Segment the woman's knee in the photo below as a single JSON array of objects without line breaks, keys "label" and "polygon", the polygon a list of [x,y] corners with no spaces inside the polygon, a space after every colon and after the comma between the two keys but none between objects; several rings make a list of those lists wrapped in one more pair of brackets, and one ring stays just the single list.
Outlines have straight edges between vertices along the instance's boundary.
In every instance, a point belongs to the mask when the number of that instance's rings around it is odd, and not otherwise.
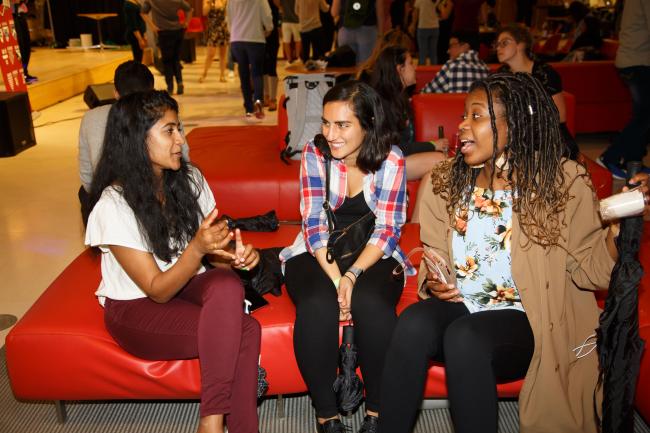
[{"label": "woman's knee", "polygon": [[[395,304],[388,298],[373,291],[363,290],[361,288],[353,290],[351,302],[351,312],[354,317],[363,319],[365,318],[376,319],[387,315],[393,317],[396,315],[395,310]],[[391,290],[387,286],[385,290]]]},{"label": "woman's knee", "polygon": [[335,289],[332,286],[331,293],[327,290],[313,290],[308,293],[303,294],[298,298],[294,300],[297,315],[304,317],[320,318],[325,316],[338,315],[339,308]]},{"label": "woman's knee", "polygon": [[237,274],[231,270],[227,269],[222,269],[216,268],[207,272],[205,276],[206,280],[203,292],[203,299],[204,303],[215,296],[224,301],[228,299],[231,299],[237,302],[243,302],[244,294],[244,289],[241,280]]},{"label": "woman's knee", "polygon": [[259,345],[261,338],[262,331],[260,323],[253,317],[249,315],[244,315],[244,327],[245,331],[248,335],[252,342],[254,342]]},{"label": "woman's knee", "polygon": [[[449,325],[445,333],[443,342],[444,346],[445,357],[475,358],[486,353],[485,348],[485,341],[481,334],[481,330],[484,326],[479,321],[473,320],[471,316],[466,316],[455,321]],[[505,329],[504,332],[509,332]]]},{"label": "woman's knee", "polygon": [[441,337],[443,331],[430,316],[429,312],[423,308],[419,308],[420,304],[414,304],[405,310],[400,314],[393,336],[393,344],[401,345],[410,350],[419,347],[428,347],[435,346]]}]

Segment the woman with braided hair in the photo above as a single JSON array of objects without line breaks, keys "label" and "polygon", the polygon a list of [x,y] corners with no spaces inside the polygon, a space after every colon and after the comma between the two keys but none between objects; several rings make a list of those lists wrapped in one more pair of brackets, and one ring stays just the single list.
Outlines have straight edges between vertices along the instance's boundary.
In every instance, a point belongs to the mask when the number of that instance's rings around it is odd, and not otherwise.
[{"label": "woman with braided hair", "polygon": [[[540,83],[529,74],[498,73],[474,83],[465,103],[465,113],[459,127],[461,146],[455,158],[433,167],[432,184],[425,187],[420,208],[421,240],[446,263],[450,272],[436,275],[423,259],[419,281],[419,296],[424,299],[406,309],[399,318],[386,359],[382,383],[379,426],[379,433],[410,433],[419,407],[430,360],[444,362],[451,411],[456,433],[497,432],[498,421],[496,383],[526,378],[519,397],[520,432],[597,432],[595,409],[600,409],[601,396],[597,389],[598,366],[594,331],[598,325],[598,310],[592,290],[606,288],[618,253],[615,244],[618,224],[602,227],[593,190],[584,166],[570,160],[560,132],[558,110]],[[647,177],[638,176],[643,188],[647,192]]]}]

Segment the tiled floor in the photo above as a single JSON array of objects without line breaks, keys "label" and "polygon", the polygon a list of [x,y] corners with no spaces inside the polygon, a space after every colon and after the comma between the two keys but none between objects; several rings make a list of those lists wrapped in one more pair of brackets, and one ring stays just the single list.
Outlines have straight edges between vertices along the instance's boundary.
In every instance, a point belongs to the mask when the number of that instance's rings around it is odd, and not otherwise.
[{"label": "tiled floor", "polygon": [[[80,95],[41,111],[40,117],[35,120],[37,145],[14,157],[0,159],[0,314],[10,314],[21,317],[40,294],[70,261],[83,250],[83,233],[77,196],[79,185],[77,169],[77,140],[80,118],[87,109]],[[198,62],[184,67],[185,94],[178,98],[186,128],[191,129],[198,126],[244,124],[238,79],[230,80],[226,83],[218,83],[218,64],[213,64],[208,81],[202,84],[197,83],[203,67],[203,50],[198,49]],[[597,156],[609,139],[606,135],[580,137],[581,148],[590,156]],[[277,121],[275,113],[268,113],[264,123],[273,124]],[[164,88],[163,78],[154,71],[157,88]],[[0,346],[4,345],[7,330],[0,332]],[[278,69],[280,76],[284,75],[284,62],[280,62]]]}]

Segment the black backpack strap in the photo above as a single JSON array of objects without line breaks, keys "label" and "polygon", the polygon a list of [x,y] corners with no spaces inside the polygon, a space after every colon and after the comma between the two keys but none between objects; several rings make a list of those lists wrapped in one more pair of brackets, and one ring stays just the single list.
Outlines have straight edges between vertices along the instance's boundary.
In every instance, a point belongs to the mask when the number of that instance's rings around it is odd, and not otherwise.
[{"label": "black backpack strap", "polygon": [[330,190],[330,158],[327,156],[325,156],[326,185],[325,199],[323,203],[323,207],[326,213],[328,222],[328,229],[331,234],[335,228],[334,216],[331,208],[329,200]]}]

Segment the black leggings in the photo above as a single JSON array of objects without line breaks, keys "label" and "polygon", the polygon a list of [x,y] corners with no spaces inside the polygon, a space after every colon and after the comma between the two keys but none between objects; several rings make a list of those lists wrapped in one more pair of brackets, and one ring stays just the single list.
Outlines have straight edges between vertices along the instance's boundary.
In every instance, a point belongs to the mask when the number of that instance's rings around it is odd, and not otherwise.
[{"label": "black leggings", "polygon": [[444,361],[451,413],[456,433],[497,433],[497,382],[509,381],[525,377],[534,349],[534,337],[525,313],[513,309],[481,312],[470,314],[464,304],[441,301],[436,298],[431,298],[410,306],[400,315],[386,358],[382,384],[379,433],[411,433],[422,398],[430,360]]},{"label": "black leggings", "polygon": [[[288,292],[296,307],[296,320],[294,328],[294,349],[299,368],[309,390],[317,417],[326,418],[335,416],[338,412],[333,386],[337,373],[339,338],[339,310],[336,291],[332,282],[322,269],[315,258],[307,252],[286,261],[285,280]],[[366,390],[366,409],[376,412],[379,408],[380,383],[385,356],[397,318],[395,308],[403,290],[403,278],[394,279],[391,272],[398,264],[394,258],[380,260],[360,276],[353,289],[351,310],[355,327],[355,342],[358,348],[358,358]]]},{"label": "black leggings", "polygon": [[173,81],[175,77],[178,85],[183,84],[182,71],[180,60],[181,51],[185,30],[179,29],[177,30],[160,30],[158,33],[158,43],[161,53],[162,60],[164,67],[164,75],[169,94],[173,91]]}]

